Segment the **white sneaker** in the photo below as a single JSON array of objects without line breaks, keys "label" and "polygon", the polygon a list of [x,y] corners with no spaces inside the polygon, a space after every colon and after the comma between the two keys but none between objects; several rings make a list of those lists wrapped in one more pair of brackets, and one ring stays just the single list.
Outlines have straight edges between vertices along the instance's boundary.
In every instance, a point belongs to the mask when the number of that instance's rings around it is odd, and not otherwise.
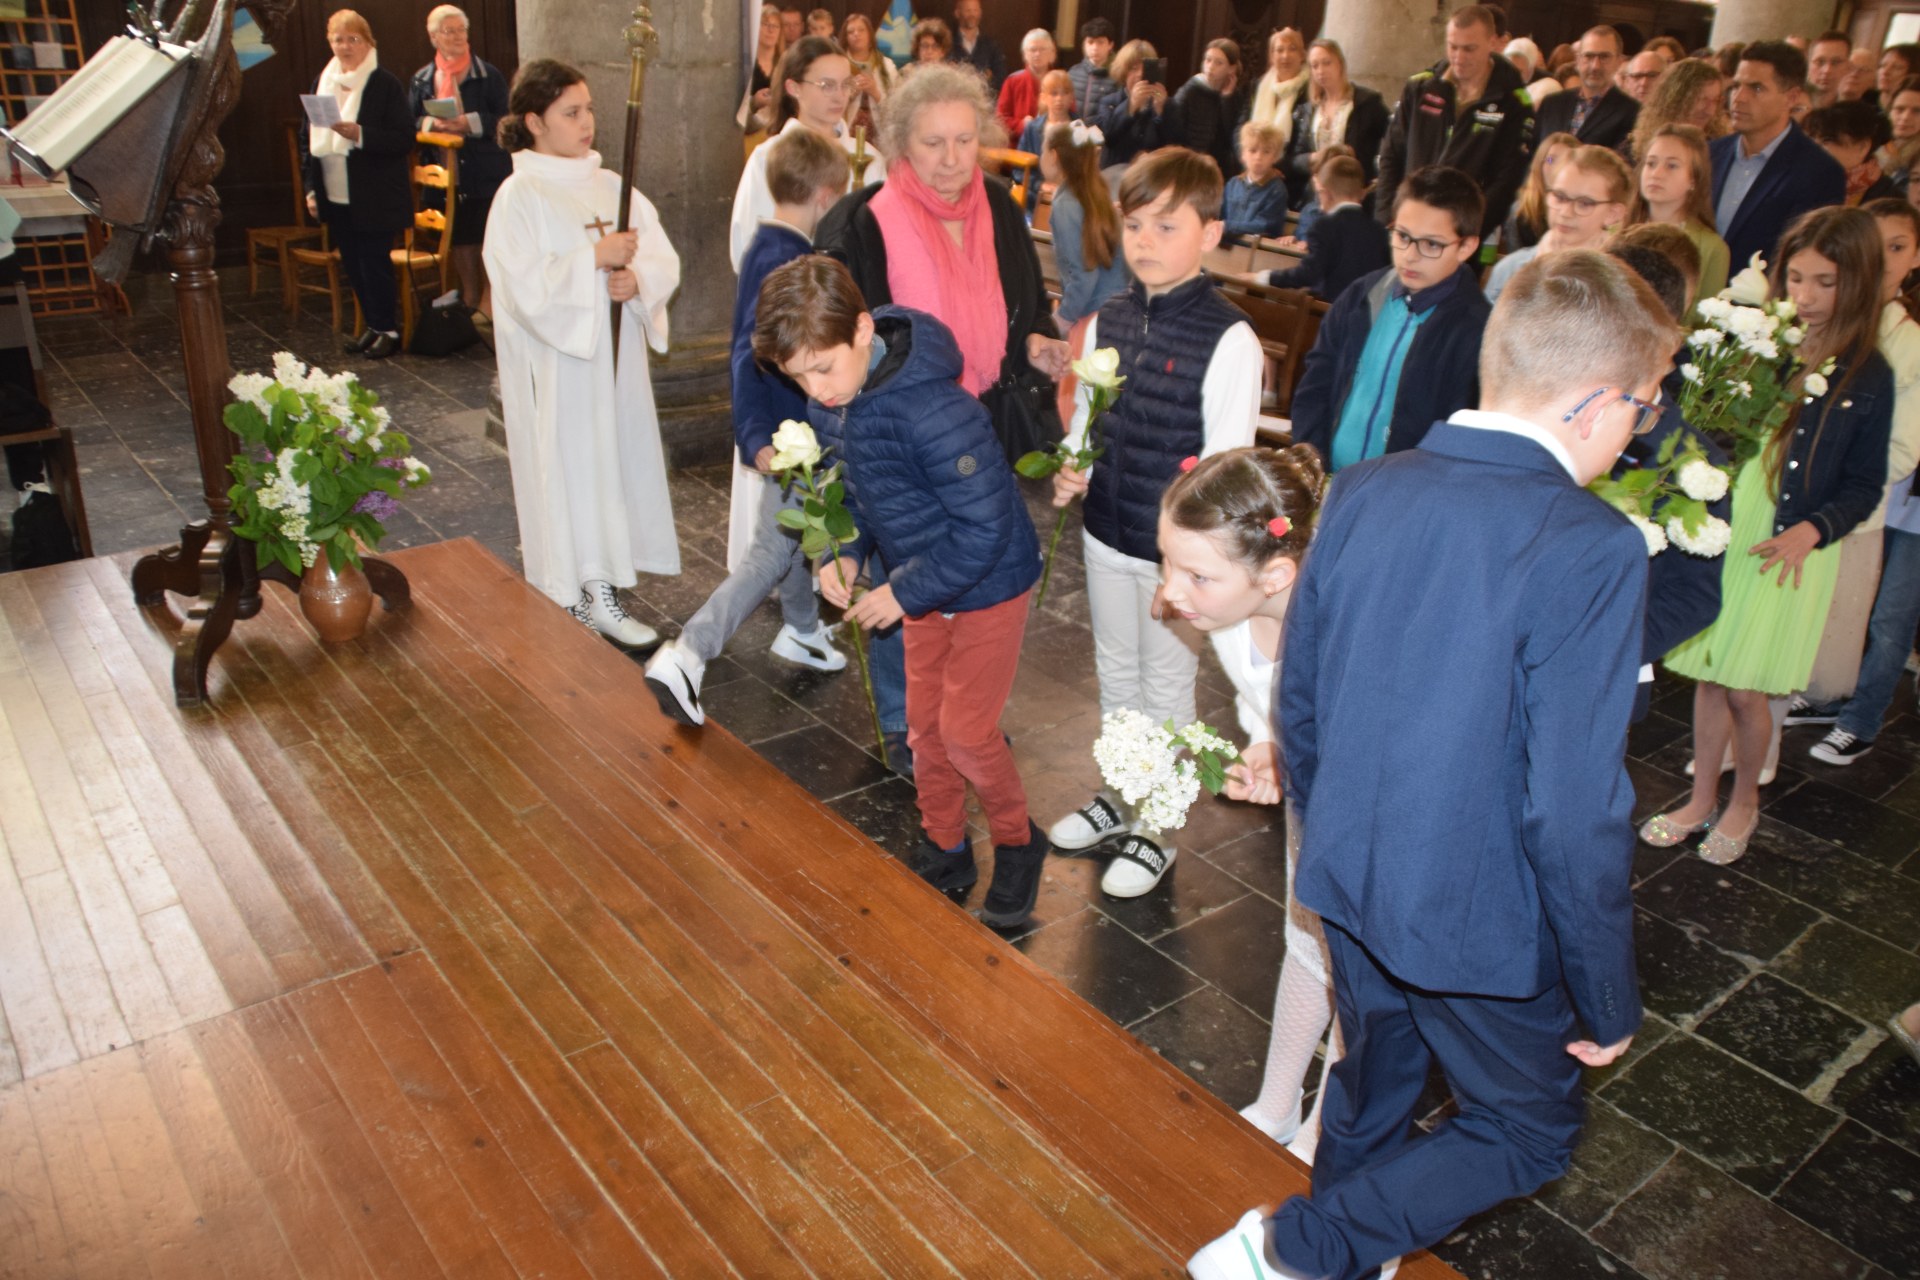
[{"label": "white sneaker", "polygon": [[575,603],[567,608],[567,612],[578,622],[590,630],[596,630],[592,616],[592,597],[590,592],[583,588],[580,598]]},{"label": "white sneaker", "polygon": [[655,696],[663,713],[680,723],[696,726],[703,725],[705,718],[699,695],[704,672],[704,662],[686,651],[675,641],[661,646],[645,665],[645,681]]},{"label": "white sneaker", "polygon": [[1232,1230],[1202,1247],[1187,1263],[1186,1269],[1192,1280],[1311,1280],[1305,1274],[1286,1267],[1272,1254],[1266,1220],[1257,1209],[1250,1209],[1240,1218]]},{"label": "white sneaker", "polygon": [[790,624],[785,624],[770,646],[770,652],[783,659],[824,672],[835,672],[846,668],[847,658],[831,642],[829,629],[824,625],[817,625],[811,633],[802,634]]},{"label": "white sneaker", "polygon": [[1133,829],[1132,821],[1123,806],[1103,793],[1097,793],[1087,805],[1054,823],[1048,833],[1050,843],[1057,851],[1074,852],[1088,849],[1112,839],[1130,834]]},{"label": "white sneaker", "polygon": [[1135,834],[1121,840],[1118,853],[1106,869],[1101,882],[1101,892],[1113,897],[1124,899],[1142,896],[1152,891],[1159,883],[1174,861],[1178,850],[1172,846],[1162,847],[1150,838]]},{"label": "white sneaker", "polygon": [[612,584],[602,581],[587,583],[586,590],[590,600],[590,620],[593,627],[604,636],[618,644],[631,648],[644,648],[658,643],[660,638],[654,629],[628,615],[625,611]]}]

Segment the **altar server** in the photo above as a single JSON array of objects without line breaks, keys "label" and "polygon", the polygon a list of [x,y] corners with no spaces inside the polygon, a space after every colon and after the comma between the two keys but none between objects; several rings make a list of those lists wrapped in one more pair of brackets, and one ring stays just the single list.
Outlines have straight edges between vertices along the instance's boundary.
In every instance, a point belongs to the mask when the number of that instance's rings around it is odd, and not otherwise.
[{"label": "altar server", "polygon": [[[635,585],[638,572],[678,574],[680,563],[645,347],[667,350],[668,304],[680,281],[681,263],[648,199],[629,191],[632,231],[614,232],[621,182],[593,149],[595,126],[589,89],[580,70],[541,58],[525,64],[515,78],[500,143],[513,155],[514,171],[494,199],[483,254],[494,291],[497,356],[525,572],[530,582],[613,642],[642,649],[659,641],[654,629],[624,613],[616,589]],[[623,306],[616,374],[609,303]]]}]

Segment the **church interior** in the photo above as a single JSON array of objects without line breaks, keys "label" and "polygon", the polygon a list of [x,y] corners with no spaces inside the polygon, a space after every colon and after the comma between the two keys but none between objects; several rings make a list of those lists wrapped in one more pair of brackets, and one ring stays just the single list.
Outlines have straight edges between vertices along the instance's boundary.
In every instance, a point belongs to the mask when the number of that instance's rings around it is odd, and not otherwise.
[{"label": "church interior", "polygon": [[[327,59],[325,4],[292,4],[272,56],[245,70],[219,134],[218,221],[193,261],[151,245],[114,284],[83,266],[107,241],[98,219],[68,219],[61,301],[27,306],[0,338],[64,435],[49,475],[79,499],[81,558],[37,569],[0,554],[0,1276],[1037,1277],[1166,1276],[1245,1208],[1307,1192],[1309,1170],[1234,1114],[1261,1086],[1288,896],[1280,810],[1201,796],[1162,889],[1135,900],[1103,895],[1097,859],[1051,856],[1031,919],[997,932],[943,898],[902,865],[919,829],[914,787],[877,756],[856,671],[823,675],[771,656],[781,613],[766,601],[705,671],[703,729],[663,716],[634,656],[585,632],[525,580],[492,349],[358,361],[341,354],[340,284],[304,295],[255,262],[253,233],[305,222],[294,177],[297,103]],[[1477,1218],[1399,1268],[1406,1280],[1920,1277],[1920,1067],[1884,1028],[1920,995],[1920,707],[1906,682],[1871,758],[1842,770],[1806,758],[1822,729],[1789,728],[1749,855],[1733,867],[1641,845],[1634,864],[1635,944],[1647,1020],[1624,1060],[1586,1074],[1587,1130],[1566,1177]],[[358,375],[433,474],[386,519],[381,554],[403,578],[354,640],[321,642],[303,619],[296,581],[208,561],[182,527],[208,517],[207,411],[191,372],[218,330],[219,374],[268,371],[276,353]],[[662,52],[648,89],[640,176],[684,262],[672,350],[653,362],[682,569],[623,592],[629,614],[671,637],[727,576],[726,211],[737,177],[741,13],[657,0]],[[1037,816],[1069,812],[1099,782],[1093,636],[1075,513],[1001,720]],[[983,29],[1011,50],[1030,27],[1067,31],[1096,16],[1156,42],[1180,81],[1220,33],[1254,50],[1279,26],[1314,34],[1346,0],[986,0]],[[475,52],[509,72],[534,52],[593,58],[603,151],[617,152],[629,6],[606,0],[468,0]],[[1691,685],[1663,674],[1627,745],[1636,824],[1689,791]],[[1716,6],[1673,0],[1513,0],[1507,19],[1546,48],[1597,22],[1707,44]],[[360,2],[397,73],[431,61],[419,3]],[[97,50],[123,26],[117,4],[24,0],[35,14],[66,6],[75,47]],[[1234,688],[1209,653],[1197,685],[1201,720],[1232,726]],[[1420,1124],[1444,1123],[1453,1101],[1436,1071]],[[1042,537],[1054,520],[1045,485],[1022,489]],[[1863,29],[1913,6],[1842,5]]]}]

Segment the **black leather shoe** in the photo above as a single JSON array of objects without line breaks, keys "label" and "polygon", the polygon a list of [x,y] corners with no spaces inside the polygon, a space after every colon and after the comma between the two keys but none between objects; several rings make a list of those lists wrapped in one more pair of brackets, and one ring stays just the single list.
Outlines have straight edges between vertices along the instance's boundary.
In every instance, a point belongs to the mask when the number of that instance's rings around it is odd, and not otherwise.
[{"label": "black leather shoe", "polygon": [[396,336],[378,332],[361,353],[371,359],[385,359],[400,349],[400,341]]},{"label": "black leather shoe", "polygon": [[955,853],[941,849],[923,834],[908,859],[909,868],[917,875],[957,903],[963,903],[978,880],[978,870],[970,847]]},{"label": "black leather shoe", "polygon": [[1030,821],[1028,842],[1023,845],[996,845],[994,874],[978,916],[982,922],[999,929],[1013,928],[1026,923],[1036,905],[1047,853],[1050,847],[1046,834]]},{"label": "black leather shoe", "polygon": [[369,328],[363,330],[358,336],[343,341],[342,346],[343,350],[349,353],[361,353],[369,346],[377,335],[376,331]]}]

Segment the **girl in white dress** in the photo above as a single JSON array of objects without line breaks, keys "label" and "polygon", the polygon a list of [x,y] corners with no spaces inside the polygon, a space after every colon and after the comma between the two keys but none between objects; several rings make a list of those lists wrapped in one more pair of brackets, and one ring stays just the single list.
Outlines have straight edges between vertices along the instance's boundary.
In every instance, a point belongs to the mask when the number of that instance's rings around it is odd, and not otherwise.
[{"label": "girl in white dress", "polygon": [[[621,645],[644,648],[659,641],[654,630],[624,612],[616,589],[636,585],[638,572],[678,574],[680,562],[646,352],[667,350],[669,300],[680,283],[680,262],[653,207],[637,190],[628,192],[631,231],[613,231],[623,193],[619,174],[601,167],[590,95],[581,71],[553,60],[538,58],[517,73],[499,134],[515,165],[492,205],[482,254],[494,289],[496,351],[525,573],[530,582],[589,626]],[[611,318],[612,304],[623,309],[616,369]]]},{"label": "girl in white dress", "polygon": [[[1284,621],[1292,587],[1312,532],[1326,478],[1319,456],[1309,445],[1294,445],[1284,449],[1239,448],[1187,463],[1163,496],[1159,526],[1164,606],[1207,634],[1236,692],[1237,715],[1248,740],[1240,763],[1230,769],[1225,796],[1258,805],[1283,801],[1273,708],[1282,654]],[[1292,899],[1292,881],[1299,850],[1296,821],[1289,805],[1286,815],[1287,914],[1284,951],[1261,1095],[1240,1114],[1311,1163],[1318,1114],[1304,1125],[1300,1114],[1305,1074],[1332,1018],[1330,969],[1319,917]],[[1337,1028],[1327,1056],[1328,1066],[1340,1056]]]}]

